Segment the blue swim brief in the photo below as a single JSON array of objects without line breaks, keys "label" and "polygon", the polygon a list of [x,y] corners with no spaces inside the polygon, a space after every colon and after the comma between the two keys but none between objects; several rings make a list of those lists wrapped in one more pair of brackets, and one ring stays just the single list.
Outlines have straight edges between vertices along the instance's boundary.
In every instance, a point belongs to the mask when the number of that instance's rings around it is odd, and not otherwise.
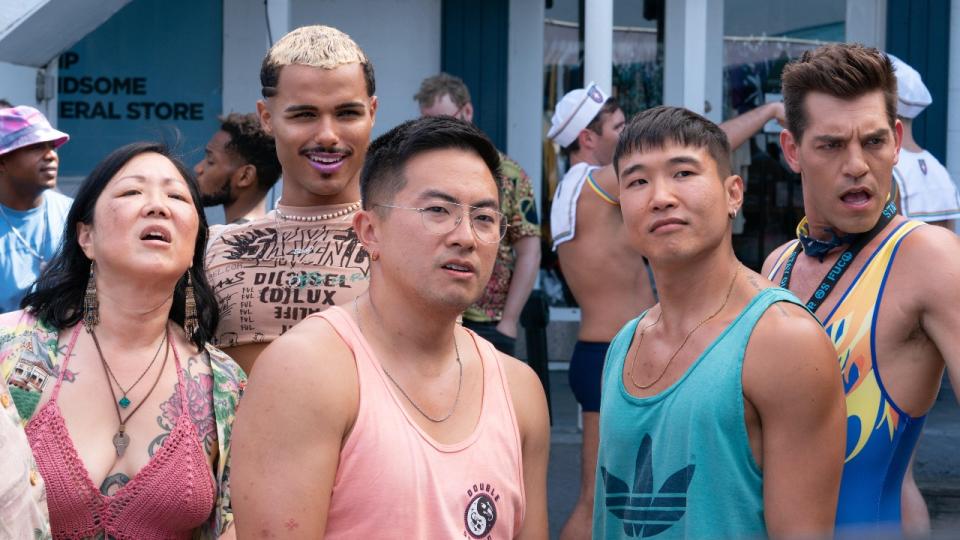
[{"label": "blue swim brief", "polygon": [[600,412],[601,381],[605,358],[609,343],[605,342],[592,342],[578,341],[575,345],[568,373],[569,383],[576,399],[582,408],[583,412]]}]

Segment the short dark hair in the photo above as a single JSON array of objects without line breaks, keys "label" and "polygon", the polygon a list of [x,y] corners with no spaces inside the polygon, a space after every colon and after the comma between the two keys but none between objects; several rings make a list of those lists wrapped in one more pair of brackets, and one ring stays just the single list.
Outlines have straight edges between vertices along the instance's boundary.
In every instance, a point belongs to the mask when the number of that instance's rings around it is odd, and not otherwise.
[{"label": "short dark hair", "polygon": [[500,160],[498,151],[484,133],[470,123],[449,116],[436,116],[407,121],[395,127],[372,142],[369,146],[360,177],[361,197],[365,211],[378,203],[388,203],[405,186],[404,167],[415,156],[429,151],[447,149],[460,149],[474,153],[483,160],[497,184],[499,194],[500,180],[499,172]]},{"label": "short dark hair", "polygon": [[[67,216],[61,243],[55,256],[37,280],[35,290],[26,295],[20,305],[46,324],[60,330],[79,323],[83,314],[83,300],[92,261],[86,257],[78,242],[78,223],[92,224],[96,202],[111,179],[133,158],[146,153],[156,153],[168,158],[186,181],[199,221],[192,266],[188,270],[194,291],[199,328],[192,340],[201,350],[213,336],[219,320],[219,309],[217,301],[204,273],[204,260],[208,229],[197,183],[191,171],[162,144],[151,142],[134,142],[113,151],[97,165],[81,185]],[[175,286],[169,318],[181,326],[184,322],[185,292],[187,278],[185,274]]]},{"label": "short dark hair", "polygon": [[237,113],[231,113],[226,116],[219,117],[221,124],[219,128],[230,136],[230,140],[225,147],[228,152],[248,164],[253,165],[256,169],[259,189],[265,192],[271,189],[278,179],[281,173],[281,166],[277,156],[274,137],[268,134],[262,129],[258,115],[254,113],[241,114]]},{"label": "short dark hair", "polygon": [[472,102],[468,88],[462,79],[456,76],[445,73],[440,73],[422,80],[419,90],[413,97],[421,107],[428,107],[432,105],[444,95],[449,95],[453,103],[461,108]]},{"label": "short dark hair", "polygon": [[[606,100],[597,115],[584,127],[600,135],[602,133],[602,125],[606,118],[621,108],[616,98],[610,95]],[[580,150],[578,137],[576,137],[570,145],[561,149],[562,153],[567,156]]]},{"label": "short dark hair", "polygon": [[895,127],[897,115],[897,82],[892,64],[887,55],[877,49],[857,44],[828,44],[803,53],[801,57],[787,64],[782,73],[782,89],[787,127],[799,143],[808,121],[804,105],[805,97],[811,92],[819,92],[844,100],[852,100],[875,91],[883,92],[885,108],[891,130]]},{"label": "short dark hair", "polygon": [[619,161],[631,152],[655,149],[660,149],[671,143],[688,147],[705,148],[716,164],[718,173],[724,178],[731,174],[730,147],[726,134],[716,124],[704,117],[685,108],[666,106],[658,106],[639,113],[628,122],[620,136],[614,155],[613,163],[618,179],[620,174]]},{"label": "short dark hair", "polygon": [[13,107],[12,103],[8,101],[8,100],[4,98],[0,98],[0,108],[9,108]]}]

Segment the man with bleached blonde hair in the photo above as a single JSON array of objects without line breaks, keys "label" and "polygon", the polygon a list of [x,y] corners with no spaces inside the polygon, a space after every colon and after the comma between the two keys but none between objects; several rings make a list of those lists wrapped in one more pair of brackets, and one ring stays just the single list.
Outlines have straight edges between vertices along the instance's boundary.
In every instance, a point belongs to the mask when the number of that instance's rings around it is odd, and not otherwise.
[{"label": "man with bleached blonde hair", "polygon": [[260,74],[263,98],[256,105],[264,131],[274,136],[283,179],[282,196],[275,209],[261,219],[213,229],[206,264],[208,276],[220,300],[221,320],[214,339],[249,373],[262,348],[308,315],[330,306],[345,304],[367,289],[369,260],[351,225],[354,213],[360,208],[359,174],[366,154],[377,107],[373,66],[358,45],[346,34],[332,27],[316,25],[294,29],[271,47],[263,61]]}]

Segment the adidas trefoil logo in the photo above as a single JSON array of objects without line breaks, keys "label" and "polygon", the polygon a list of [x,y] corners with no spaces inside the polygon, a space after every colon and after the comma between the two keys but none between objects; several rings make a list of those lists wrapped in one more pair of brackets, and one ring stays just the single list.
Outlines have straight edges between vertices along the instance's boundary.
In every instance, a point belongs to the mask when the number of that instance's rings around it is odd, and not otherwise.
[{"label": "adidas trefoil logo", "polygon": [[601,467],[601,473],[604,484],[606,508],[616,517],[622,521],[626,536],[645,538],[654,536],[670,528],[682,518],[687,508],[687,492],[694,473],[695,465],[691,464],[673,473],[663,483],[655,494],[652,464],[652,440],[648,433],[643,438],[637,453],[634,482],[632,490],[625,481],[608,472],[605,467]]}]

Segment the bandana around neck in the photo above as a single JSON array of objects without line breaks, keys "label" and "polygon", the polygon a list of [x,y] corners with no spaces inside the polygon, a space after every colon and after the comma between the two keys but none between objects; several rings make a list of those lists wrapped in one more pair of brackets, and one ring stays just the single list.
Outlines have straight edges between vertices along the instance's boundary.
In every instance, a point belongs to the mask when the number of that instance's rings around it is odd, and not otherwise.
[{"label": "bandana around neck", "polygon": [[886,204],[877,223],[871,230],[863,233],[855,233],[839,235],[829,227],[824,230],[832,237],[825,241],[810,236],[808,220],[806,216],[801,220],[796,229],[796,233],[804,254],[811,257],[817,257],[821,263],[831,250],[844,245],[852,245],[862,238],[871,239],[891,221],[898,211],[895,201],[898,196],[898,186],[893,180],[891,190],[888,195]]}]

